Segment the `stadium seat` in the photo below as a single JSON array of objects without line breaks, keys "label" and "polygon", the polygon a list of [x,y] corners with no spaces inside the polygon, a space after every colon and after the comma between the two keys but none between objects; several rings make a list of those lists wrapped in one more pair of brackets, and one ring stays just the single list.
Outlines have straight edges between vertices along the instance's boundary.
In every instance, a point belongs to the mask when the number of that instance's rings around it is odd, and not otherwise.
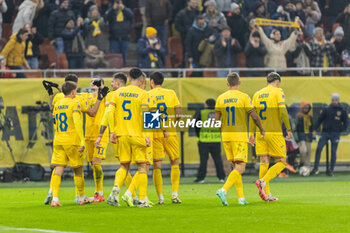
[{"label": "stadium seat", "polygon": [[5,38],[1,38],[0,41],[0,51],[2,51],[2,50],[5,46],[7,42],[7,39]]},{"label": "stadium seat", "polygon": [[105,54],[105,58],[108,63],[108,68],[121,68],[124,66],[124,62],[123,59],[122,54],[118,54],[108,53],[110,54]]},{"label": "stadium seat", "polygon": [[40,53],[43,54],[47,54],[49,61],[50,64],[57,62],[55,60],[55,47],[53,46],[49,43],[44,43],[40,45],[39,44]]},{"label": "stadium seat", "polygon": [[170,59],[171,67],[169,68],[178,68],[182,63],[182,59],[183,55],[182,50],[182,45],[181,38],[179,37],[169,37],[168,40],[168,51],[170,55]]},{"label": "stadium seat", "polygon": [[42,78],[43,76],[42,72],[26,72],[24,73],[27,78]]},{"label": "stadium seat", "polygon": [[3,23],[2,26],[2,38],[4,38],[8,40],[9,40],[9,39],[12,34],[12,24],[7,23]]},{"label": "stadium seat", "polygon": [[57,54],[57,64],[56,68],[59,69],[68,69],[68,62],[66,56],[66,54],[64,53],[59,53],[61,54]]},{"label": "stadium seat", "polygon": [[215,71],[204,71],[204,72],[203,76],[206,77],[217,77],[217,72]]}]

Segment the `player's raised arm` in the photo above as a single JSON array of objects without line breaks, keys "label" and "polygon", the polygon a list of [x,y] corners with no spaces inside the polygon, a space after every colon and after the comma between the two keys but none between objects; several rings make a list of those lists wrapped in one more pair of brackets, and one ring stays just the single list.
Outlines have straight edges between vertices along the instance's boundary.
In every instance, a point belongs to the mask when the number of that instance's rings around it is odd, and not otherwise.
[{"label": "player's raised arm", "polygon": [[[115,132],[115,120],[114,113],[116,109],[116,104],[117,96],[113,96],[109,104],[107,111],[107,120],[110,131],[111,134],[110,139],[112,143],[116,143],[117,141],[116,133]],[[101,131],[100,132],[101,134]]]},{"label": "player's raised arm", "polygon": [[85,139],[83,131],[82,121],[81,116],[80,106],[81,105],[77,104],[73,111],[73,119],[74,125],[79,137],[81,142],[80,145],[79,152],[83,152],[85,148]]}]

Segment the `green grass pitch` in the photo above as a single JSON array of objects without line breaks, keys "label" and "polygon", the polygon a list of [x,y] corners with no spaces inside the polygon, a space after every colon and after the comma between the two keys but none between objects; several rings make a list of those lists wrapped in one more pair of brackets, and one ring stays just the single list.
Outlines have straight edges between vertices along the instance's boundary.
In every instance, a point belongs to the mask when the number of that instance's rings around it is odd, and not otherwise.
[{"label": "green grass pitch", "polygon": [[[288,178],[276,178],[271,184],[271,190],[280,200],[279,202],[267,203],[260,200],[257,189],[253,183],[257,176],[244,176],[244,190],[249,206],[238,206],[234,186],[228,194],[229,207],[223,207],[215,194],[216,190],[221,187],[216,178],[210,177],[206,179],[207,184],[192,184],[193,178],[182,178],[180,188],[180,194],[183,204],[177,205],[171,204],[170,198],[171,192],[169,177],[164,177],[164,194],[167,203],[163,206],[156,206],[152,208],[129,208],[123,203],[118,207],[109,206],[105,203],[101,203],[79,206],[73,203],[74,197],[73,180],[63,180],[60,191],[60,200],[64,207],[56,208],[43,205],[43,201],[47,194],[49,182],[31,183],[0,183],[0,232],[52,232],[57,231],[80,232],[210,232],[250,232],[254,233],[267,232],[350,232],[350,175],[343,173],[330,178],[323,175],[305,178],[295,176]],[[148,195],[151,200],[157,202],[156,194],[150,177]],[[92,196],[94,189],[92,180],[86,180],[86,192]],[[105,193],[107,197],[113,183],[113,180],[105,180]]]}]

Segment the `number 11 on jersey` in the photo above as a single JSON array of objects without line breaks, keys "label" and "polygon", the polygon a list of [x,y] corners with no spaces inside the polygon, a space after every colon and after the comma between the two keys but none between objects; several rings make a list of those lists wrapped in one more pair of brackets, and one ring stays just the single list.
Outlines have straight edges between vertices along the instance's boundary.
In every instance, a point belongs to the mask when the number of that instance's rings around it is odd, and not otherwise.
[{"label": "number 11 on jersey", "polygon": [[235,108],[234,106],[228,107],[230,106],[226,107],[227,117],[227,124],[229,127],[230,123],[230,111],[231,113],[232,118],[231,116],[231,118],[232,124],[230,125],[234,126],[235,124]]}]

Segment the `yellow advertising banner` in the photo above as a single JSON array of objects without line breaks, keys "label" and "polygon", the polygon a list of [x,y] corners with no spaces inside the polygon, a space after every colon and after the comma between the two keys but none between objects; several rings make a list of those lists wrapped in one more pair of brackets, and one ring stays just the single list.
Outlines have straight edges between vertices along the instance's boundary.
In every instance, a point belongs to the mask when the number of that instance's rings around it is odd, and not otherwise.
[{"label": "yellow advertising banner", "polygon": [[[6,79],[0,80],[0,97],[3,97],[4,105],[4,109],[1,109],[1,113],[11,118],[12,124],[11,130],[5,133],[0,130],[0,167],[6,167],[13,166],[13,162],[7,144],[7,140],[13,151],[16,162],[39,163],[45,166],[49,165],[48,147],[45,145],[51,140],[47,140],[53,132],[52,129],[46,130],[44,126],[50,114],[45,114],[40,110],[45,105],[37,104],[37,101],[48,102],[48,96],[42,84],[43,79]],[[350,79],[341,77],[329,77],[325,78],[309,77],[284,77],[281,84],[286,96],[286,101],[288,105],[297,105],[302,101],[306,101],[311,102],[313,106],[325,106],[329,104],[331,100],[331,94],[335,92],[340,94],[341,101],[345,106],[349,113],[350,95],[349,89],[350,85]],[[169,78],[164,82],[164,87],[175,90],[183,107],[188,109],[185,111],[195,115],[195,107],[203,104],[206,99],[211,98],[216,99],[219,95],[227,90],[226,79],[220,78]],[[193,132],[185,132],[184,137],[184,153],[185,163],[190,164],[199,163],[199,158],[197,146],[197,139]],[[247,93],[252,97],[256,91],[266,86],[266,78],[242,78],[241,83],[240,90]],[[342,137],[338,149],[338,161],[346,162],[350,162],[350,140],[349,131]],[[107,152],[107,157],[103,164],[118,164],[118,161],[114,158],[111,144]],[[89,88],[91,80],[88,77],[79,79],[79,88]],[[51,78],[50,81],[61,84],[65,81],[61,78]],[[312,158],[314,158],[314,154],[317,143],[315,141],[312,145]],[[105,83],[109,86],[112,79],[105,79]],[[1,125],[6,124],[2,116],[0,119]],[[325,156],[323,151],[322,159],[324,160]],[[248,159],[252,161],[251,154]]]}]

